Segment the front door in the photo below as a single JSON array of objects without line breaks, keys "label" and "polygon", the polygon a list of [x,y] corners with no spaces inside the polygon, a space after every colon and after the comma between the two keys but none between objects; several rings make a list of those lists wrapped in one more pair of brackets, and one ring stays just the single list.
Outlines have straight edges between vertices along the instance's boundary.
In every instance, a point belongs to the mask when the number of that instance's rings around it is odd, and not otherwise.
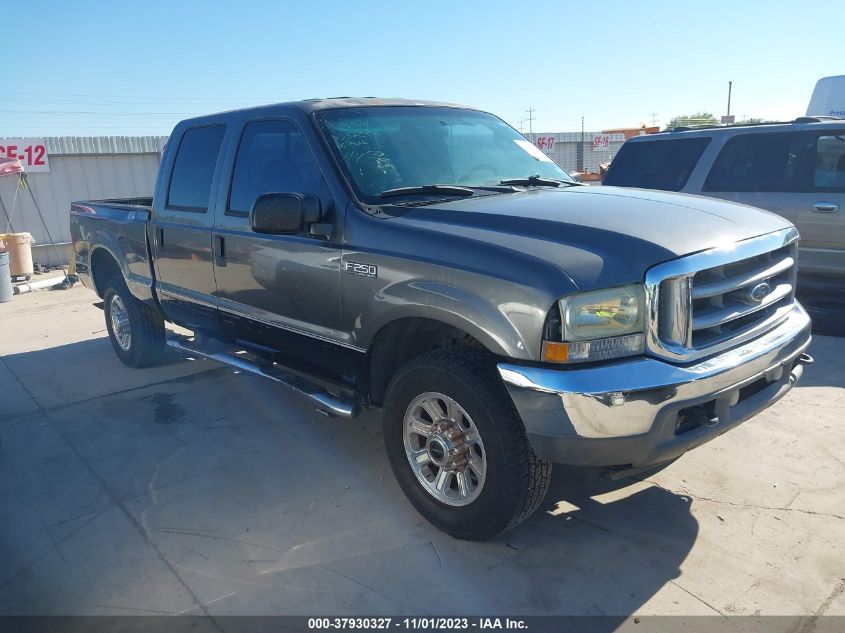
[{"label": "front door", "polygon": [[319,196],[325,214],[323,222],[331,224],[335,219],[332,198],[300,128],[291,119],[267,119],[248,122],[244,127],[236,154],[226,203],[218,206],[214,231],[215,271],[221,320],[232,336],[273,347],[284,352],[295,352],[292,347],[319,340],[342,344],[345,338],[340,329],[340,266],[341,246],[338,238],[313,236],[306,227],[296,234],[274,235],[254,233],[250,227],[250,212],[257,198],[264,193],[299,193]]}]

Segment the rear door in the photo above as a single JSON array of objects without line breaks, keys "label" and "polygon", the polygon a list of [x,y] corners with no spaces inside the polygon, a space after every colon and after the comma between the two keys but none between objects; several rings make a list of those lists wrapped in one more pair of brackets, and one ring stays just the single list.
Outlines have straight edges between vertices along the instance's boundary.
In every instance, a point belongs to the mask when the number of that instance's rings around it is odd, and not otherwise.
[{"label": "rear door", "polygon": [[801,268],[808,273],[845,276],[845,125],[841,128],[812,133],[813,167],[810,189],[797,213],[797,223],[801,236]]},{"label": "rear door", "polygon": [[214,214],[208,210],[216,182],[221,148],[226,128],[222,123],[188,127],[177,141],[178,145],[169,166],[170,178],[158,185],[152,229],[159,297],[166,315],[174,321],[191,328],[216,330],[220,327],[216,309],[216,288],[212,258],[212,231]]},{"label": "rear door", "polygon": [[[299,126],[292,118],[268,118],[246,122],[239,139],[233,165],[225,170],[231,181],[227,192],[221,189],[214,232],[216,253],[215,270],[221,319],[232,336],[287,351],[314,339],[343,343],[345,336],[341,333],[340,276],[341,246],[332,197],[308,143]],[[257,198],[265,193],[299,193],[319,196],[324,214],[324,224],[334,227],[318,236],[311,233],[306,225],[299,233],[279,235],[261,234],[251,231],[250,212]]]}]

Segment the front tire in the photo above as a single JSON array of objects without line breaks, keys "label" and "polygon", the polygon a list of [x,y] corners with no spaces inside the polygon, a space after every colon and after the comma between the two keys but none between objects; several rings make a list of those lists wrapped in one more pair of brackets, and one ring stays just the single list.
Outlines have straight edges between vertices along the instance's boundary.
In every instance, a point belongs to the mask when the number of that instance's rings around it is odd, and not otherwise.
[{"label": "front tire", "polygon": [[132,296],[122,279],[113,279],[108,282],[103,296],[106,324],[112,346],[119,359],[128,366],[138,368],[155,364],[161,360],[165,344],[165,330],[163,317]]},{"label": "front tire", "polygon": [[541,504],[549,485],[552,466],[535,455],[527,439],[522,422],[488,354],[481,349],[456,347],[435,350],[414,359],[397,372],[389,385],[384,406],[384,437],[386,452],[400,487],[419,513],[435,526],[457,538],[471,540],[487,540],[527,519]]}]

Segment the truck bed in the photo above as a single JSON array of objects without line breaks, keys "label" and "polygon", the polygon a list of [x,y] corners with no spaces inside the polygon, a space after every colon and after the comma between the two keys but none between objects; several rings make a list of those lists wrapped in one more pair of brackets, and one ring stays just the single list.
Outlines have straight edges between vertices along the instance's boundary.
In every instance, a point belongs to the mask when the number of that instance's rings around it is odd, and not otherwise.
[{"label": "truck bed", "polygon": [[137,207],[144,207],[150,210],[153,201],[152,197],[137,197],[133,198],[122,198],[106,199],[93,201],[89,201],[89,203],[105,206],[126,207],[126,206]]},{"label": "truck bed", "polygon": [[84,284],[101,294],[103,290],[92,277],[90,273],[93,261],[99,251],[108,252],[122,268],[127,284],[134,295],[143,300],[152,298],[153,277],[147,231],[147,225],[151,217],[152,197],[83,201],[73,202],[71,206],[71,229],[77,273]]}]

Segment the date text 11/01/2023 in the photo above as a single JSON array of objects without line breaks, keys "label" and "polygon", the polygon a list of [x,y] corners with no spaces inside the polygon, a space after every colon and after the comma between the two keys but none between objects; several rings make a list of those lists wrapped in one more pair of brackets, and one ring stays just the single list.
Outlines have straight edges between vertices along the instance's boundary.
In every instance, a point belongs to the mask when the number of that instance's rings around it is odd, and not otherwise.
[{"label": "date text 11/01/2023", "polygon": [[482,617],[475,618],[457,617],[423,617],[403,618],[375,617],[369,618],[342,617],[338,618],[308,618],[308,630],[359,629],[396,629],[405,631],[416,630],[527,630],[528,626],[525,620],[516,618]]}]

